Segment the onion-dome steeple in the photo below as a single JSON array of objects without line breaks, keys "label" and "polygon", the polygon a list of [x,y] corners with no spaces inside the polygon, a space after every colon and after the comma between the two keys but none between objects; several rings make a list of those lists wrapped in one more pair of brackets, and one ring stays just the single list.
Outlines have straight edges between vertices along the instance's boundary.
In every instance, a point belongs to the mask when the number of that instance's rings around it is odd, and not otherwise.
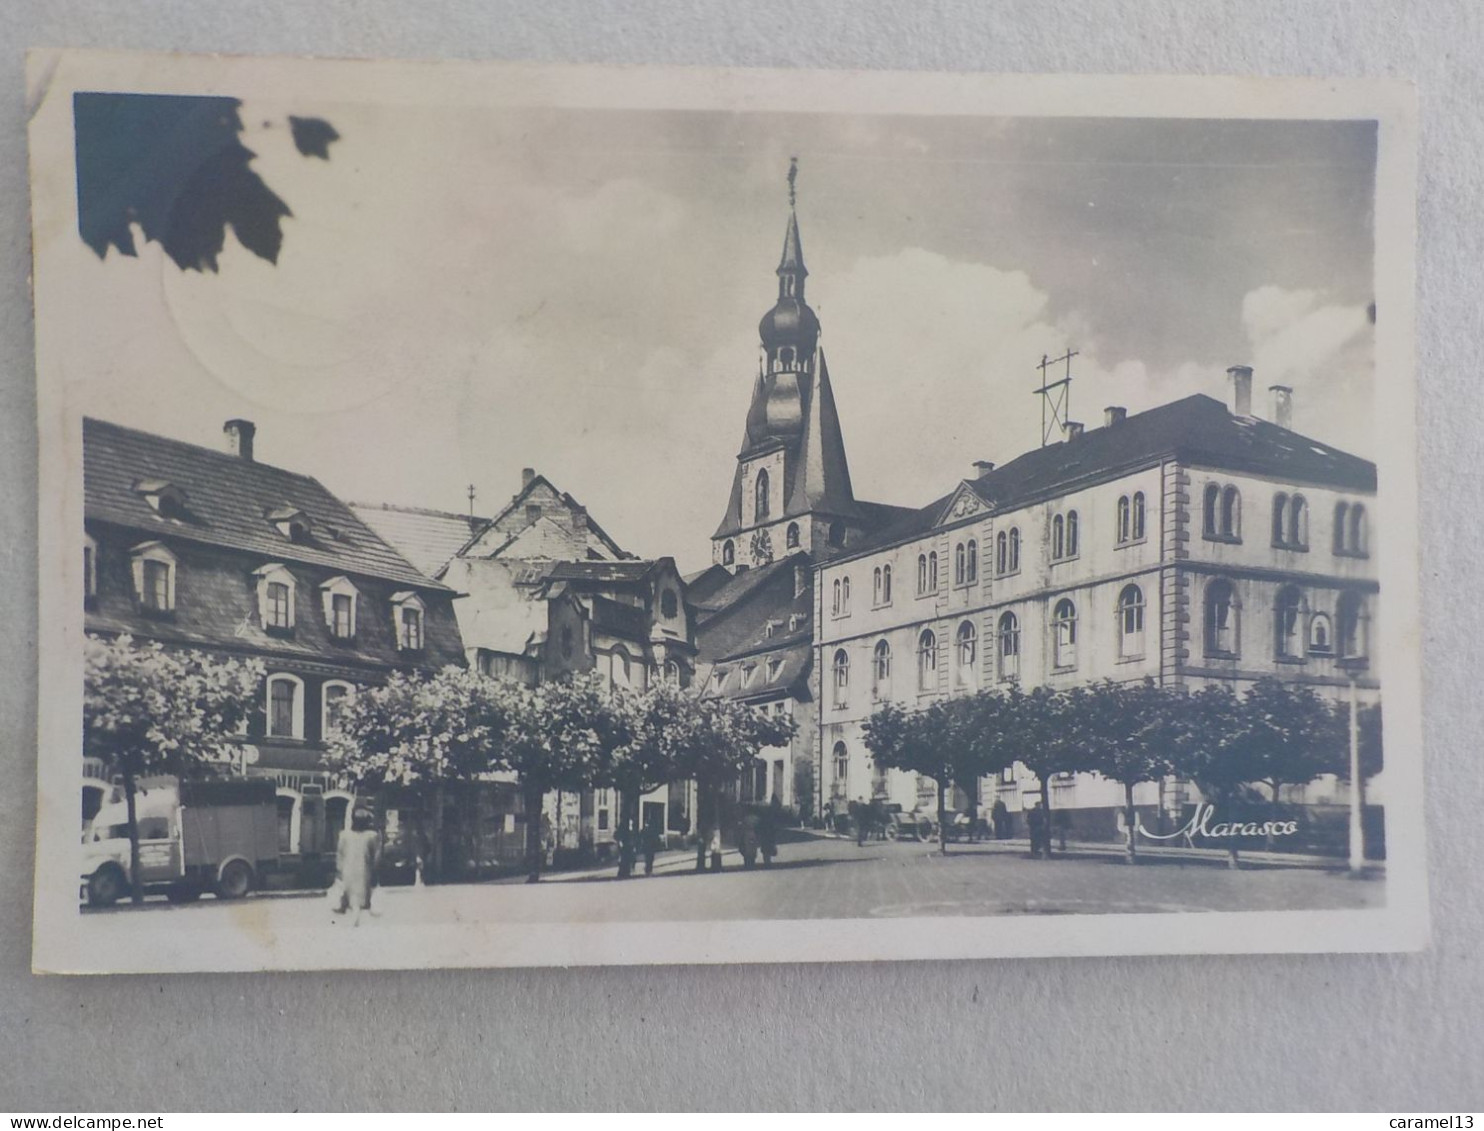
[{"label": "onion-dome steeple", "polygon": [[790,215],[786,227],[783,251],[777,273],[779,281],[777,302],[759,323],[760,339],[766,355],[766,366],[770,371],[780,364],[789,369],[814,353],[819,334],[819,321],[805,301],[805,282],[808,272],[804,262],[796,212],[797,159],[791,159],[789,174]]}]

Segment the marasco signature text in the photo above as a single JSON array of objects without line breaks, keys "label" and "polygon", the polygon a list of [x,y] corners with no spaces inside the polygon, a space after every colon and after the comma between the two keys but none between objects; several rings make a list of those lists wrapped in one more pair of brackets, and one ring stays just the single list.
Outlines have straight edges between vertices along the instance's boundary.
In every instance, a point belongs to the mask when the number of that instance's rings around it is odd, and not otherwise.
[{"label": "marasco signature text", "polygon": [[1209,838],[1293,835],[1297,830],[1297,822],[1293,820],[1272,820],[1260,822],[1212,822],[1215,810],[1211,803],[1199,804],[1185,825],[1170,834],[1149,833],[1143,826],[1141,818],[1136,818],[1135,824],[1138,832],[1146,838],[1154,840],[1171,840],[1179,838],[1199,836]]}]

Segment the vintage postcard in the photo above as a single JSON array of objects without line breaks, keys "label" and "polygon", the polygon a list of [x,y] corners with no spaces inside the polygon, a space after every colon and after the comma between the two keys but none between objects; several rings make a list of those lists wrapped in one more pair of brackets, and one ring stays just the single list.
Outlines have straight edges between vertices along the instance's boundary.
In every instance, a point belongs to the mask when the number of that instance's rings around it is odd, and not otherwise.
[{"label": "vintage postcard", "polygon": [[1406,950],[1426,945],[1413,358],[1414,105],[1409,87],[1384,82],[625,69],[35,52],[30,87],[41,481],[41,706],[34,968],[62,972],[813,961],[1063,955]]}]

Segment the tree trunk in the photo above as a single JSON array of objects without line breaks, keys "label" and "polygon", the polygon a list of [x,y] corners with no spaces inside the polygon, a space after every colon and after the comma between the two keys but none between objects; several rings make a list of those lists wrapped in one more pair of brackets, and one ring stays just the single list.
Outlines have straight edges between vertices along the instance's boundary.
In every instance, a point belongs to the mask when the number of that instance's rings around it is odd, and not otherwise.
[{"label": "tree trunk", "polygon": [[1044,774],[1039,777],[1045,826],[1042,836],[1046,860],[1052,859],[1052,818],[1049,789],[1049,774]]},{"label": "tree trunk", "polygon": [[133,773],[126,768],[124,772],[124,780],[130,848],[130,891],[131,901],[135,904],[142,904],[144,900],[144,890],[141,875],[139,833],[136,806],[136,785]]},{"label": "tree trunk", "polygon": [[718,872],[722,871],[722,792],[720,788],[712,789],[713,810],[713,817],[710,843],[714,845],[711,852],[710,867],[712,871]]},{"label": "tree trunk", "polygon": [[433,793],[434,810],[432,824],[432,842],[430,854],[433,877],[436,883],[444,880],[444,861],[445,785],[441,780],[435,787]]},{"label": "tree trunk", "polygon": [[542,841],[542,804],[544,792],[540,787],[527,785],[523,792],[526,821],[526,843],[527,883],[539,882],[544,862],[544,849]]},{"label": "tree trunk", "polygon": [[710,837],[709,820],[707,816],[706,793],[705,786],[701,780],[697,778],[696,789],[695,824],[697,838],[696,849],[696,872],[706,872]]},{"label": "tree trunk", "polygon": [[1125,808],[1126,858],[1128,864],[1137,864],[1136,845],[1136,822],[1137,818],[1133,799],[1134,787],[1132,782],[1124,782],[1126,807]]},{"label": "tree trunk", "polygon": [[1280,820],[1280,796],[1281,782],[1274,778],[1269,783],[1272,794],[1270,809],[1270,820],[1268,828],[1265,834],[1265,849],[1270,852],[1274,850],[1274,838],[1272,830],[1272,823]]},{"label": "tree trunk", "polygon": [[635,812],[637,805],[637,797],[633,790],[628,788],[619,788],[618,795],[620,808],[619,825],[621,831],[617,878],[628,878],[632,875],[636,856],[635,833],[636,835]]},{"label": "tree trunk", "polygon": [[947,813],[946,798],[946,789],[943,779],[938,779],[937,784],[937,810],[939,847],[940,855],[947,855],[947,838],[946,817]]}]

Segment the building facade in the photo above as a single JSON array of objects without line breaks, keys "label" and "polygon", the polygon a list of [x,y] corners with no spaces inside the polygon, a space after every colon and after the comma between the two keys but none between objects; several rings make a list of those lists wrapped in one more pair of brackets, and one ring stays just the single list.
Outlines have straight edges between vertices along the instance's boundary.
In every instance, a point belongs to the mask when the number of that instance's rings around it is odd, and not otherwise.
[{"label": "building facade", "polygon": [[[241,748],[241,770],[248,776],[274,779],[278,790],[280,852],[287,865],[330,859],[353,800],[324,766],[325,740],[339,710],[364,687],[382,682],[391,671],[430,671],[465,661],[450,589],[422,574],[315,479],[256,462],[253,426],[242,419],[226,423],[229,452],[218,451],[88,418],[84,423],[86,632],[263,661],[268,672]],[[105,799],[100,784],[84,806]],[[104,767],[91,767],[94,782],[108,774]]]},{"label": "building facade", "polygon": [[[1191,687],[1217,682],[1240,689],[1267,675],[1307,685],[1330,697],[1348,693],[1352,679],[1367,702],[1380,695],[1368,658],[1376,627],[1378,582],[1372,555],[1375,465],[1286,428],[1289,389],[1274,389],[1276,423],[1252,415],[1249,368],[1232,369],[1234,407],[1199,394],[1131,417],[1112,407],[1098,430],[1070,425],[1064,440],[1027,453],[1001,467],[983,463],[952,492],[884,532],[870,545],[821,565],[815,593],[816,655],[822,686],[817,750],[822,803],[881,798],[912,808],[929,805],[933,786],[904,773],[875,769],[861,735],[864,722],[884,702],[920,709],[935,700],[1010,683],[1059,688],[1105,679]],[[1111,838],[1123,788],[1093,775],[1065,775],[1053,783],[1052,807],[1069,812],[1081,833]],[[1039,786],[1020,766],[978,785],[978,803],[1016,813]],[[1187,783],[1167,782],[1138,786],[1135,802],[1175,812],[1191,800]]]}]

